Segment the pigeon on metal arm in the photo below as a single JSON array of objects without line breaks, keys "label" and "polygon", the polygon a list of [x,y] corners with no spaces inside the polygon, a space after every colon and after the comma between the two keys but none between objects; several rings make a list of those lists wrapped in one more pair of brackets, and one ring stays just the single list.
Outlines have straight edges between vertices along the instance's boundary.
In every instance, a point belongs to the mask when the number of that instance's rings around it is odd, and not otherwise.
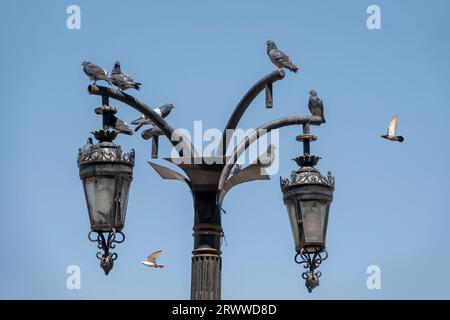
[{"label": "pigeon on metal arm", "polygon": [[273,64],[274,64],[279,68],[286,68],[291,71],[295,73],[297,73],[299,69],[298,68],[294,63],[293,65],[291,58],[286,54],[282,51],[278,49],[275,43],[271,40],[267,40],[266,45],[267,43],[267,53],[269,57]]},{"label": "pigeon on metal arm", "polygon": [[397,136],[396,133],[397,129],[398,117],[396,116],[394,116],[391,121],[387,130],[387,132],[386,134],[381,136],[383,138],[393,141],[403,142],[404,140],[403,136]]},{"label": "pigeon on metal arm", "polygon": [[[172,103],[168,103],[158,108],[153,109],[158,115],[164,118],[168,116],[173,108],[175,108]],[[146,116],[142,115],[141,117],[131,122],[132,125],[137,125],[136,129],[135,127],[135,132],[137,132],[142,126],[146,125],[150,125],[154,126],[154,123],[149,119]]]},{"label": "pigeon on metal arm", "polygon": [[156,268],[163,268],[166,266],[157,263],[156,259],[161,255],[162,251],[160,250],[155,252],[154,252],[148,256],[146,261],[142,261],[141,264],[142,264],[149,267]]},{"label": "pigeon on metal arm", "polygon": [[324,116],[324,110],[323,101],[317,96],[317,92],[314,90],[310,90],[309,94],[310,94],[309,102],[308,103],[308,107],[310,111],[313,116],[318,116],[322,118],[324,124],[326,122]]},{"label": "pigeon on metal arm", "polygon": [[93,80],[94,82],[95,85],[98,80],[103,80],[109,83],[110,84],[112,84],[110,80],[111,80],[106,70],[97,65],[92,63],[89,61],[84,61],[82,62],[83,70],[87,76],[88,76],[91,81]]},{"label": "pigeon on metal arm", "polygon": [[133,78],[127,74],[123,74],[121,71],[120,63],[117,61],[114,66],[113,70],[112,70],[110,79],[113,84],[123,91],[130,88],[133,88],[140,91],[140,87],[141,83],[137,82],[135,82]]}]

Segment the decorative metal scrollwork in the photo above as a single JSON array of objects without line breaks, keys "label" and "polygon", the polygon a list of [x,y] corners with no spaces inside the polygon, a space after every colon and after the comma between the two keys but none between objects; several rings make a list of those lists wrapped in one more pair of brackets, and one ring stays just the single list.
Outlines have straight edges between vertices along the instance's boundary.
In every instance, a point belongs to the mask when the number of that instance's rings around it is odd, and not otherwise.
[{"label": "decorative metal scrollwork", "polygon": [[328,254],[326,250],[317,250],[314,252],[309,252],[302,248],[301,251],[295,255],[295,263],[303,265],[304,268],[309,270],[302,273],[302,277],[305,281],[305,285],[307,288],[309,293],[311,293],[313,289],[319,285],[319,279],[322,275],[320,271],[315,270],[320,266],[322,262],[328,258]]},{"label": "decorative metal scrollwork", "polygon": [[281,188],[293,185],[316,184],[321,184],[330,186],[334,189],[335,184],[335,180],[329,171],[327,177],[322,176],[319,171],[314,168],[311,169],[301,169],[296,171],[292,171],[290,179],[286,178],[280,178],[280,184]]},{"label": "decorative metal scrollwork", "polygon": [[[115,243],[121,243],[125,240],[125,236],[121,231],[117,232],[113,229],[112,231],[108,232],[106,238],[105,236],[106,232],[102,232],[92,231],[88,233],[88,239],[92,242],[96,242],[99,249],[103,250],[103,255],[102,252],[97,252],[96,256],[100,261],[100,266],[104,271],[107,276],[114,265],[114,260],[116,260],[118,256],[117,253],[111,253],[110,250],[115,248]],[[118,234],[121,236],[121,240],[116,238]],[[96,238],[91,235],[96,232]]]},{"label": "decorative metal scrollwork", "polygon": [[135,154],[134,148],[128,153],[122,153],[121,147],[111,148],[99,145],[93,146],[79,149],[79,151],[77,159],[78,163],[86,162],[91,161],[106,161],[104,162],[113,161],[123,161],[130,162],[134,164]]}]

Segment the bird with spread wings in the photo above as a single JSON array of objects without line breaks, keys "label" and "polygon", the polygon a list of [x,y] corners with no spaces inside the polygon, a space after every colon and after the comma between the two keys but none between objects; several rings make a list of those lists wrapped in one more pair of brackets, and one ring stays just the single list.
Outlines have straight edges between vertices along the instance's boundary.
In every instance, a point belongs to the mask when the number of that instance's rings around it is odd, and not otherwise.
[{"label": "bird with spread wings", "polygon": [[161,264],[158,264],[156,260],[161,254],[162,253],[162,249],[158,251],[152,253],[148,256],[146,261],[142,261],[141,263],[146,266],[154,268],[164,268],[165,266]]},{"label": "bird with spread wings", "polygon": [[397,136],[396,133],[397,129],[398,117],[396,116],[394,116],[391,121],[388,127],[387,132],[386,134],[381,136],[383,138],[393,141],[403,142],[404,140],[403,136]]}]

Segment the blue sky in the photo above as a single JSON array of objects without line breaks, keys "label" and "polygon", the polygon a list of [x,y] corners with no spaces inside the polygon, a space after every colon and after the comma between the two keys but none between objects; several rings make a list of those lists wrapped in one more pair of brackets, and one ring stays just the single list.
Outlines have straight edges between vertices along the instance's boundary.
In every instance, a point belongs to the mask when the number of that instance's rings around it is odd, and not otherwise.
[{"label": "blue sky", "polygon": [[[264,96],[258,97],[241,122],[240,128],[253,128],[269,120],[292,114],[307,114],[308,89],[315,88],[325,102],[326,125],[312,130],[320,137],[311,150],[323,158],[317,167],[324,173],[330,169],[336,177],[336,188],[331,209],[327,242],[329,257],[322,265],[321,285],[309,295],[300,276],[303,269],[293,262],[294,247],[278,181],[279,175],[288,176],[296,165],[291,159],[302,151],[295,138],[300,128],[285,128],[280,131],[280,171],[269,181],[258,181],[236,187],[225,198],[223,223],[228,245],[223,247],[223,299],[450,299],[450,244],[448,204],[450,174],[447,165],[450,154],[446,138],[450,135],[448,99],[450,64],[448,1],[242,1],[169,1],[2,1],[0,16],[1,105],[3,121],[0,131],[3,152],[0,209],[2,228],[0,235],[0,298],[66,299],[189,299],[193,215],[192,200],[186,185],[162,179],[149,168],[150,144],[136,135],[117,138],[124,149],[136,148],[136,161],[125,230],[127,240],[116,248],[119,257],[108,278],[102,272],[95,256],[96,246],[88,241],[89,221],[76,161],[77,150],[100,122],[92,111],[101,104],[99,98],[87,94],[88,81],[79,64],[86,58],[110,70],[115,60],[121,61],[124,70],[143,83],[141,91],[131,93],[153,107],[172,101],[177,107],[168,119],[173,127],[192,129],[194,120],[203,120],[203,128],[223,128],[236,103],[257,79],[274,70],[265,53],[265,41],[272,38],[302,69],[297,75],[290,73],[274,86],[274,109],[264,109]],[[399,133],[406,137],[403,145],[380,139],[392,115],[399,115]],[[150,270],[138,264],[151,250],[164,249],[165,270]],[[81,30],[66,29],[66,7],[73,3],[81,7]],[[371,3],[381,6],[382,30],[368,30],[366,9]],[[66,289],[66,267],[75,264],[81,267],[81,290]],[[375,264],[381,268],[381,290],[366,289],[366,268]],[[120,117],[129,121],[139,116],[135,111],[117,102]],[[160,157],[170,155],[169,143],[161,141]]]}]

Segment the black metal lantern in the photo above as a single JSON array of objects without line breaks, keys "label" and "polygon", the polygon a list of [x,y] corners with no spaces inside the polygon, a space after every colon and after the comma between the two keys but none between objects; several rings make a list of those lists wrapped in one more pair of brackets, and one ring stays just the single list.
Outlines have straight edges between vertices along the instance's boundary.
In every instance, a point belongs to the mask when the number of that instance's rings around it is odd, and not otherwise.
[{"label": "black metal lantern", "polygon": [[280,178],[280,184],[283,195],[283,199],[287,209],[293,237],[297,254],[295,258],[296,262],[303,265],[309,271],[302,274],[309,292],[319,284],[320,272],[314,270],[327,258],[326,247],[326,237],[328,220],[330,205],[332,201],[335,181],[333,177],[329,171],[327,177],[322,176],[318,170],[314,167],[318,162],[320,157],[309,154],[309,142],[317,138],[309,133],[309,127],[304,134],[296,138],[304,143],[304,155],[294,159],[300,167],[298,170],[292,172],[290,179]]},{"label": "black metal lantern", "polygon": [[[112,268],[113,262],[117,257],[117,253],[110,253],[109,250],[114,247],[114,243],[120,243],[124,241],[124,235],[121,231],[124,226],[130,185],[132,180],[132,175],[134,163],[134,150],[128,153],[123,153],[120,146],[112,142],[117,135],[117,132],[103,129],[94,133],[95,137],[100,142],[95,145],[91,144],[93,139],[89,138],[87,143],[83,148],[79,149],[77,161],[86,199],[91,227],[91,231],[88,236],[90,240],[98,243],[98,247],[104,251],[104,253],[97,253],[97,257],[101,260],[101,266],[107,275]],[[116,239],[117,234],[121,234],[121,239]],[[96,238],[92,238],[92,234],[96,234]]]},{"label": "black metal lantern", "polygon": [[[301,166],[299,170],[292,172],[291,179],[281,179],[281,186],[283,194],[283,199],[287,208],[296,250],[298,253],[303,249],[308,252],[315,252],[325,250],[326,235],[329,210],[332,199],[334,187],[334,179],[329,172],[328,178],[323,177],[318,170],[311,166],[303,166],[306,157],[302,156],[295,159]],[[319,161],[317,156],[307,156],[309,158],[314,158],[315,162]]]}]

